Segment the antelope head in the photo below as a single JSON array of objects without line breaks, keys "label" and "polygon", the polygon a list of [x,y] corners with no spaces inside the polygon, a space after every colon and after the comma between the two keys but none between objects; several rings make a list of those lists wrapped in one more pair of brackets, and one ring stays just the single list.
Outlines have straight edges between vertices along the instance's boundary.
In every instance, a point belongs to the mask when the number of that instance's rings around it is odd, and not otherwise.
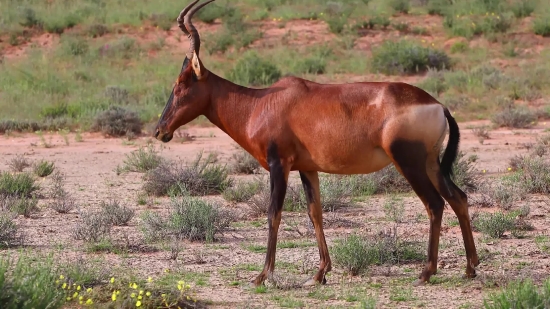
[{"label": "antelope head", "polygon": [[179,75],[175,83],[173,90],[161,115],[155,130],[155,137],[162,142],[169,142],[172,138],[175,130],[181,126],[191,121],[203,113],[210,101],[210,91],[207,86],[208,70],[204,68],[199,56],[200,44],[200,38],[197,30],[193,25],[191,21],[193,14],[206,5],[215,0],[210,0],[198,6],[194,7],[200,0],[195,0],[182,10],[177,20],[180,29],[187,35],[190,42],[190,46]]}]

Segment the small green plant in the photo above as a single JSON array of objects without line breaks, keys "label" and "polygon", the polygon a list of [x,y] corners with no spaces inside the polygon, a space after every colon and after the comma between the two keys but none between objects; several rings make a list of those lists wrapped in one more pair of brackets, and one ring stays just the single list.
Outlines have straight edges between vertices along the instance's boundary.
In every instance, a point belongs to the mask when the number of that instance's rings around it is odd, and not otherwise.
[{"label": "small green plant", "polygon": [[101,132],[106,135],[118,137],[121,136],[129,136],[141,134],[142,122],[137,113],[133,112],[121,107],[111,106],[109,109],[101,113],[96,116],[92,125],[91,130],[97,132]]},{"label": "small green plant", "polygon": [[184,188],[192,195],[200,195],[219,194],[232,184],[232,180],[228,178],[228,172],[227,167],[214,163],[215,158],[211,153],[206,159],[202,160],[202,154],[201,152],[191,164],[187,165],[165,162],[156,168],[146,173],[144,177],[145,181],[143,187],[145,192],[152,195],[161,196],[171,193],[177,194],[180,188]]},{"label": "small green plant", "polygon": [[133,218],[135,214],[134,210],[125,206],[121,205],[118,200],[111,200],[107,202],[103,201],[101,203],[102,212],[104,217],[111,225],[116,226],[123,226],[127,225],[129,221]]},{"label": "small green plant", "polygon": [[260,167],[259,163],[251,154],[247,152],[243,149],[241,149],[232,155],[233,162],[231,166],[231,171],[235,173],[242,174],[254,174]]},{"label": "small green plant", "polygon": [[550,36],[550,18],[548,13],[546,16],[540,16],[536,18],[533,22],[533,32],[538,35],[540,35],[544,37],[546,37]]},{"label": "small green plant", "polygon": [[39,137],[42,144],[44,148],[50,148],[54,146],[51,143],[51,136],[50,138],[50,142],[47,142],[44,136],[42,131],[40,130],[39,130],[35,132]]},{"label": "small green plant", "polygon": [[32,197],[32,195],[35,191],[39,190],[39,186],[35,182],[35,180],[30,173],[21,173],[13,175],[7,172],[0,172],[0,196],[24,197]]},{"label": "small green plant", "polygon": [[518,0],[520,1],[515,1],[511,3],[510,8],[516,18],[522,18],[530,16],[534,11],[536,7],[536,1],[530,0]]},{"label": "small green plant", "polygon": [[461,53],[467,51],[469,47],[469,44],[466,42],[462,41],[458,41],[451,46],[450,52],[454,54],[455,53]]},{"label": "small green plant", "polygon": [[220,207],[216,205],[198,198],[191,197],[185,192],[180,196],[172,196],[170,213],[166,219],[162,218],[157,213],[148,212],[142,215],[142,230],[146,238],[150,241],[154,241],[171,236],[180,239],[188,239],[192,241],[204,241],[211,242],[215,240],[217,234],[222,233],[228,228],[232,218],[231,214]]},{"label": "small green plant", "polygon": [[507,107],[501,111],[495,114],[491,119],[493,123],[499,127],[524,128],[531,126],[536,120],[536,116],[534,112],[529,109],[525,107],[518,107],[510,106],[512,107]]},{"label": "small green plant", "polygon": [[299,74],[321,74],[325,73],[326,69],[326,61],[322,58],[318,56],[311,57],[307,57],[299,60],[294,67],[294,71]]},{"label": "small green plant", "polygon": [[393,9],[397,12],[406,14],[409,12],[410,8],[410,0],[390,0],[389,3],[390,7]]},{"label": "small green plant", "polygon": [[81,215],[81,220],[73,230],[73,235],[74,239],[78,240],[82,240],[89,243],[98,243],[107,239],[110,234],[112,227],[111,221],[105,217],[104,213],[100,212],[83,212]]},{"label": "small green plant", "polygon": [[427,76],[418,86],[418,87],[423,89],[428,92],[437,97],[442,93],[448,89],[448,86],[442,73],[438,71],[429,69]]},{"label": "small green plant", "polygon": [[271,84],[278,80],[283,75],[277,66],[268,61],[263,59],[254,51],[247,51],[236,63],[233,69],[231,69],[228,75],[228,79],[238,84],[242,85],[263,86]]},{"label": "small green plant", "polygon": [[54,169],[55,169],[55,165],[53,162],[49,162],[45,160],[41,160],[36,163],[35,162],[34,168],[33,170],[35,175],[39,177],[44,177],[48,176],[53,173]]},{"label": "small green plant", "polygon": [[122,167],[117,167],[117,174],[124,172],[137,172],[144,173],[154,169],[161,165],[163,161],[163,159],[158,153],[151,143],[146,147],[139,147],[139,149],[128,154],[127,154]]},{"label": "small green plant", "polygon": [[[326,212],[332,212],[342,208],[351,206],[354,204],[351,198],[354,191],[354,187],[350,185],[350,178],[343,178],[333,175],[320,177],[319,183],[322,209]],[[301,187],[301,191],[304,191]]]},{"label": "small green plant", "polygon": [[256,181],[246,182],[242,181],[231,187],[226,188],[222,193],[224,199],[230,202],[234,202],[238,203],[245,202],[249,201],[253,196],[259,192],[262,188],[263,183],[260,181]]},{"label": "small green plant", "polygon": [[403,222],[405,209],[405,205],[402,199],[394,195],[389,197],[384,203],[383,209],[387,219],[396,223],[400,223]]},{"label": "small green plant", "polygon": [[364,272],[372,262],[368,254],[367,242],[360,236],[352,234],[341,240],[336,241],[336,243],[331,249],[331,254],[334,258],[335,263],[343,267],[353,275],[358,275]]},{"label": "small green plant", "polygon": [[65,179],[65,175],[59,171],[55,171],[51,177],[52,183],[50,188],[48,194],[51,199],[49,207],[59,213],[68,213],[76,207],[76,200],[64,189]]},{"label": "small green plant", "polygon": [[16,156],[11,159],[11,160],[7,162],[7,164],[13,172],[21,172],[26,168],[31,166],[31,164],[27,158],[23,155],[16,155]]},{"label": "small green plant", "polygon": [[[13,220],[16,215],[9,211],[3,209],[0,213],[0,248],[10,247],[15,246],[22,244],[23,238],[20,232],[19,227]],[[2,286],[2,282],[3,278],[0,271],[0,286]]]},{"label": "small green plant", "polygon": [[38,205],[37,207],[38,202],[36,198],[19,197],[9,196],[5,195],[5,196],[0,195],[0,210],[6,211],[10,211],[16,214],[21,215],[29,219],[33,214],[39,210]]},{"label": "small green plant", "polygon": [[486,298],[484,300],[484,309],[496,309],[515,308],[519,309],[536,308],[544,308],[547,306],[550,299],[550,280],[548,279],[539,287],[535,286],[531,280],[527,278],[527,280],[512,282],[505,287],[500,291],[492,293]]},{"label": "small green plant", "polygon": [[511,214],[507,214],[501,211],[491,214],[484,214],[480,215],[473,220],[473,226],[479,231],[491,237],[496,238],[500,238],[508,231],[512,231],[515,227],[515,219]]},{"label": "small green plant", "polygon": [[430,68],[439,70],[451,68],[451,59],[442,51],[437,50],[422,46],[414,42],[406,40],[400,40],[398,41],[386,41],[377,48],[373,50],[371,66],[374,72],[380,72],[388,75],[405,74],[413,74],[426,71]]}]

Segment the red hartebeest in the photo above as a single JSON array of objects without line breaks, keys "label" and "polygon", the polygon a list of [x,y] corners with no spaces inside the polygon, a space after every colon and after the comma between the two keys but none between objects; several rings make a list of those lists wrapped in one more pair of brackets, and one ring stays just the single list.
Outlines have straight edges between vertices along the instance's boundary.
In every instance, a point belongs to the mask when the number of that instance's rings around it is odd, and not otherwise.
[{"label": "red hartebeest", "polygon": [[[216,75],[205,68],[199,57],[200,38],[190,19],[196,11],[213,0],[204,3],[190,10],[200,0],[195,0],[182,11],[177,20],[180,28],[190,39],[190,48],[170,97],[156,127],[155,137],[163,142],[170,142],[175,130],[202,114],[252,155],[270,174],[271,195],[268,216],[268,242],[264,269],[251,283],[259,285],[274,272],[277,235],[290,171],[298,171],[306,194],[309,216],[314,226],[320,255],[319,271],[305,285],[327,282],[324,275],[331,270],[331,262],[323,231],[318,172],[337,174],[365,174],[377,171],[392,163],[408,181],[425,206],[430,220],[430,228],[427,263],[416,284],[425,283],[437,270],[438,246],[445,198],[459,219],[466,252],[466,277],[475,277],[475,268],[479,263],[472,233],[466,194],[451,181],[452,164],[456,157],[460,138],[459,127],[447,108],[423,90],[405,83],[373,82],[342,84],[320,84],[294,77],[287,77],[264,89],[252,89],[237,85]],[[441,162],[438,157],[449,124],[449,141]]]}]

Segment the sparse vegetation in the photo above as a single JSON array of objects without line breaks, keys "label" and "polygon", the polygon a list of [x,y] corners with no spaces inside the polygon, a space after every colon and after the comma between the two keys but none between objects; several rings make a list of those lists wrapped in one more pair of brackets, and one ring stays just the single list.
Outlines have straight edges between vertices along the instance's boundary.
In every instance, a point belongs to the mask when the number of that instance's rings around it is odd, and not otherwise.
[{"label": "sparse vegetation", "polygon": [[251,181],[247,182],[243,181],[239,182],[231,187],[226,188],[222,193],[224,199],[230,202],[234,202],[239,203],[248,201],[256,194],[261,190],[263,190],[263,183],[260,179],[255,181]]},{"label": "sparse vegetation", "polygon": [[491,119],[494,124],[500,127],[525,128],[531,126],[536,120],[535,113],[527,108],[523,107],[508,107],[503,110],[495,114]]},{"label": "sparse vegetation", "polygon": [[125,172],[137,172],[144,173],[148,171],[152,170],[160,166],[163,162],[163,158],[161,157],[153,146],[150,144],[146,147],[141,147],[137,150],[127,154],[122,166],[117,167],[117,174]]},{"label": "sparse vegetation", "polygon": [[123,226],[127,225],[130,220],[134,217],[135,211],[132,209],[125,206],[121,205],[119,201],[115,199],[106,202],[102,200],[101,206],[103,215],[106,221],[110,222],[114,226]]},{"label": "sparse vegetation", "polygon": [[[14,217],[13,213],[3,208],[1,213],[0,211],[0,248],[10,247],[14,246],[21,245],[23,238],[18,225],[13,221]],[[0,273],[0,281],[2,281],[2,274]],[[0,265],[0,271],[1,273],[1,263]]]},{"label": "sparse vegetation", "polygon": [[0,196],[6,196],[17,197],[21,198],[28,197],[26,198],[32,197],[32,194],[40,188],[35,182],[35,180],[30,173],[21,173],[13,175],[7,172],[0,172]]},{"label": "sparse vegetation", "polygon": [[500,291],[491,293],[484,301],[484,309],[493,309],[516,308],[520,309],[535,308],[542,308],[547,306],[550,295],[550,280],[547,279],[540,287],[535,286],[531,279],[521,280],[512,282],[506,286]]},{"label": "sparse vegetation", "polygon": [[228,172],[226,167],[213,163],[214,156],[210,155],[203,161],[201,152],[196,159],[187,166],[180,163],[175,163],[165,162],[145,175],[145,182],[143,186],[146,193],[153,195],[160,196],[179,192],[180,188],[184,188],[192,195],[200,195],[219,194],[232,184],[232,180],[228,178]]},{"label": "sparse vegetation", "polygon": [[232,172],[242,174],[254,174],[260,167],[259,162],[250,154],[244,150],[240,150],[232,155],[233,163],[231,167]]},{"label": "sparse vegetation", "polygon": [[496,238],[501,238],[504,234],[506,232],[513,230],[515,227],[515,220],[513,215],[508,214],[501,212],[497,212],[492,214],[482,214],[476,217],[473,221],[473,225],[475,229],[491,237]]},{"label": "sparse vegetation", "polygon": [[14,157],[8,162],[8,165],[12,171],[17,172],[21,172],[26,168],[31,166],[31,162],[24,156],[22,155],[18,155]]},{"label": "sparse vegetation", "polygon": [[44,177],[48,176],[52,174],[55,168],[55,163],[44,160],[42,160],[34,164],[34,173],[39,177]]},{"label": "sparse vegetation", "polygon": [[137,113],[133,112],[121,107],[111,106],[109,109],[97,115],[91,128],[92,131],[101,132],[106,135],[117,137],[122,136],[132,137],[141,133],[142,123]]},{"label": "sparse vegetation", "polygon": [[423,46],[412,41],[406,40],[400,40],[398,41],[386,41],[377,48],[373,50],[371,66],[374,72],[380,72],[388,75],[409,74],[413,74],[426,71],[430,68],[439,70],[444,69],[450,69],[452,66],[451,60],[444,52]]},{"label": "sparse vegetation", "polygon": [[82,240],[86,242],[93,243],[98,243],[105,240],[110,234],[112,227],[110,220],[101,212],[83,212],[80,216],[82,220],[79,222],[73,231],[73,237],[77,240]]},{"label": "sparse vegetation", "polygon": [[256,52],[251,51],[246,53],[243,57],[238,60],[234,67],[227,76],[229,80],[241,85],[262,86],[270,85],[280,79],[282,75],[280,69],[270,62],[260,57]]}]

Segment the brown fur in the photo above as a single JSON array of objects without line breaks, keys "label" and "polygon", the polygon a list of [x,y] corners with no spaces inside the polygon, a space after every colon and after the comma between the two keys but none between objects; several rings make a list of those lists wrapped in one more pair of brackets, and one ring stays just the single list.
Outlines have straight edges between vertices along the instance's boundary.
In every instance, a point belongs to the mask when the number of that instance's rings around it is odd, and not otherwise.
[{"label": "brown fur", "polygon": [[[419,277],[419,283],[427,281],[436,271],[438,245],[444,200],[448,201],[460,221],[467,254],[466,276],[475,277],[474,267],[479,263],[471,230],[466,195],[440,170],[439,153],[448,123],[456,124],[445,107],[422,89],[403,83],[379,83],[373,82],[342,84],[321,84],[295,77],[287,77],[265,89],[251,89],[234,84],[205,69],[196,52],[192,54],[188,65],[182,69],[173,91],[173,100],[168,102],[157,127],[156,138],[168,143],[176,129],[203,114],[259,161],[271,173],[272,192],[269,216],[269,238],[264,271],[252,282],[256,285],[261,284],[274,270],[276,240],[289,171],[299,171],[308,200],[309,215],[315,227],[321,260],[318,273],[308,284],[325,281],[325,274],[332,269],[322,225],[322,211],[320,203],[318,172],[338,174],[364,174],[374,172],[393,163],[409,182],[426,207],[430,220],[430,236],[428,252],[428,263]],[[456,126],[449,156],[444,159],[446,171],[455,158],[459,134]]]}]

